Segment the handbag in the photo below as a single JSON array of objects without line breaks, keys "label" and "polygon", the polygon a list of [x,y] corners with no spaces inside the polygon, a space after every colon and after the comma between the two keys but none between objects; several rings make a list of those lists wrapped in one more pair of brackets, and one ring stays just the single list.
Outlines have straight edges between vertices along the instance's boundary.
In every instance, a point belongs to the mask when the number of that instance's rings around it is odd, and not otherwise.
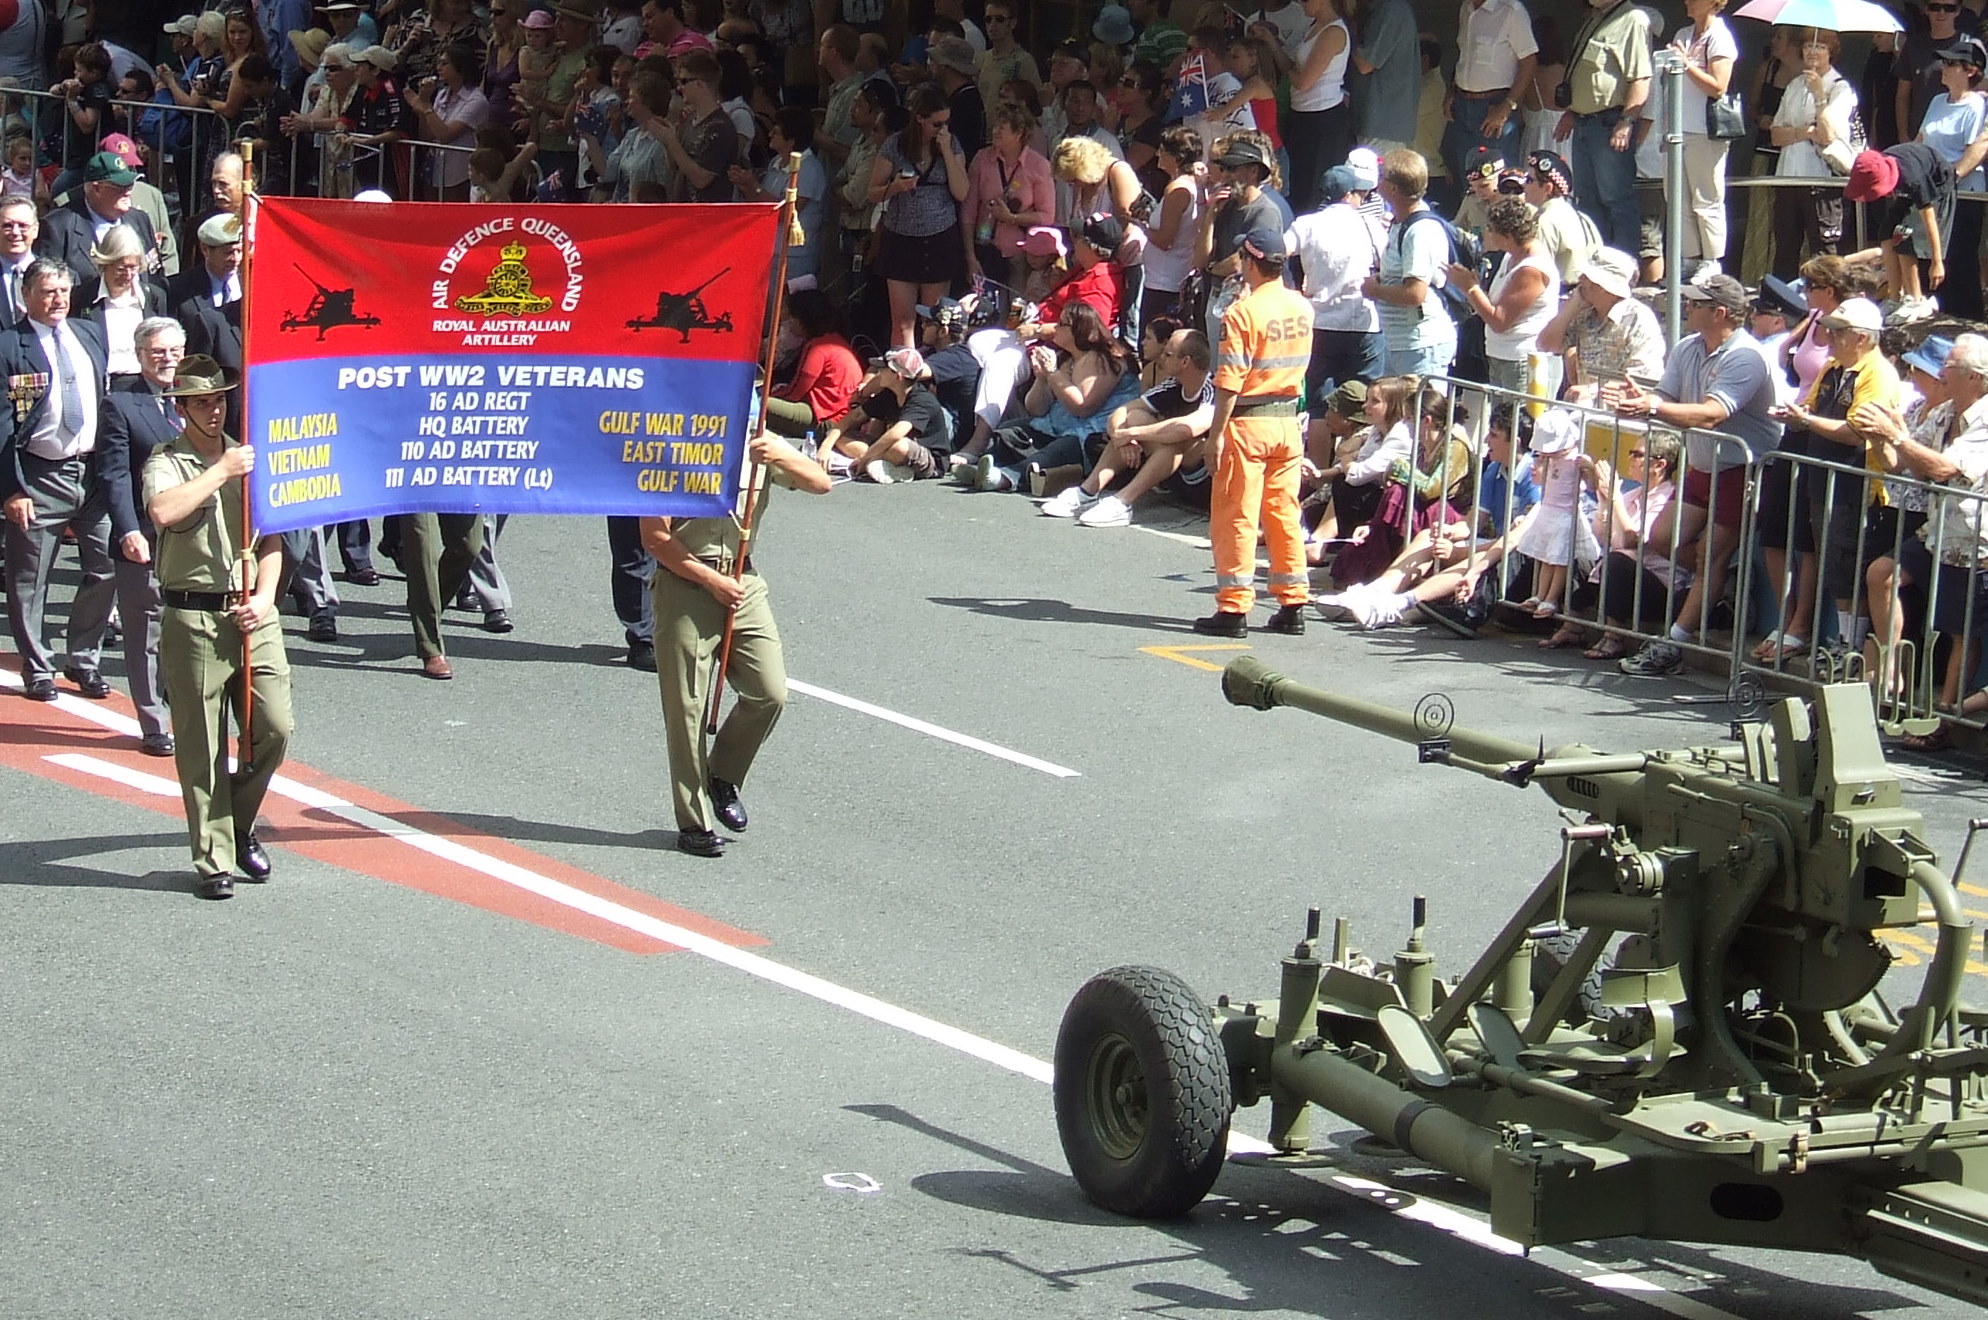
[{"label": "handbag", "polygon": [[1707,137],[1716,140],[1737,140],[1746,136],[1752,130],[1745,117],[1740,92],[1730,89],[1724,96],[1706,102]]}]

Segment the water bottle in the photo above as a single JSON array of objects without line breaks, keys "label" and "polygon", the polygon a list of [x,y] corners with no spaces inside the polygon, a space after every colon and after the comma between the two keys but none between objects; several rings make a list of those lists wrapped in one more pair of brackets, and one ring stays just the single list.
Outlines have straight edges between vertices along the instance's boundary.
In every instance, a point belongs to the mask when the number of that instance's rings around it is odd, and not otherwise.
[{"label": "water bottle", "polygon": [[817,459],[819,449],[816,429],[810,428],[805,432],[800,448],[802,455],[811,460]]}]

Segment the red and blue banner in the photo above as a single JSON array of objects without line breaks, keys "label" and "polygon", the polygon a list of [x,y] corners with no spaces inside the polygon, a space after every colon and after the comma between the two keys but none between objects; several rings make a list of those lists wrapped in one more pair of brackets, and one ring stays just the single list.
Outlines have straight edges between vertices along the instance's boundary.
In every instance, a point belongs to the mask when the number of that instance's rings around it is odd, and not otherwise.
[{"label": "red and blue banner", "polygon": [[259,450],[252,486],[258,527],[273,532],[402,511],[721,516],[734,509],[747,441],[748,413],[778,233],[777,205],[512,206],[265,199],[256,206],[246,320],[247,440]]}]

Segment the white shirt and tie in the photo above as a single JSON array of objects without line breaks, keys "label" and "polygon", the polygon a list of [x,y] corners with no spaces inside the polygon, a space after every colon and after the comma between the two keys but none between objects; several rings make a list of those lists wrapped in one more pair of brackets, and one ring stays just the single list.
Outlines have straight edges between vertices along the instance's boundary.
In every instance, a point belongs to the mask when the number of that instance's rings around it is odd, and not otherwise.
[{"label": "white shirt and tie", "polygon": [[30,452],[46,460],[61,461],[89,453],[93,449],[97,424],[98,384],[94,363],[72,328],[66,322],[53,326],[30,320],[40,347],[50,366],[51,377],[42,414],[26,444]]},{"label": "white shirt and tie", "polygon": [[224,307],[229,304],[241,300],[241,292],[238,273],[232,272],[224,278],[216,278],[210,270],[209,276],[213,304],[217,307]]}]

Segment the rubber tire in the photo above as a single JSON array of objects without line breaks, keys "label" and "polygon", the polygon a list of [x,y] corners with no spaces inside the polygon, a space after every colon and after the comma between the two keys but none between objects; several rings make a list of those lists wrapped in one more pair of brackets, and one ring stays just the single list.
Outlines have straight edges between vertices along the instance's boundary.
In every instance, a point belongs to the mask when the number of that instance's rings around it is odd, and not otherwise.
[{"label": "rubber tire", "polygon": [[[1233,1102],[1228,1064],[1207,1005],[1177,976],[1157,968],[1126,966],[1104,972],[1082,986],[1066,1010],[1057,1037],[1053,1090],[1059,1133],[1070,1170],[1090,1200],[1104,1209],[1139,1218],[1162,1219],[1182,1216],[1206,1196],[1225,1160]],[[1110,1056],[1144,1082],[1143,1123],[1121,1124],[1117,1150],[1099,1132],[1099,1116],[1093,1112],[1093,1067]],[[1124,1149],[1136,1131],[1136,1149]]]}]

